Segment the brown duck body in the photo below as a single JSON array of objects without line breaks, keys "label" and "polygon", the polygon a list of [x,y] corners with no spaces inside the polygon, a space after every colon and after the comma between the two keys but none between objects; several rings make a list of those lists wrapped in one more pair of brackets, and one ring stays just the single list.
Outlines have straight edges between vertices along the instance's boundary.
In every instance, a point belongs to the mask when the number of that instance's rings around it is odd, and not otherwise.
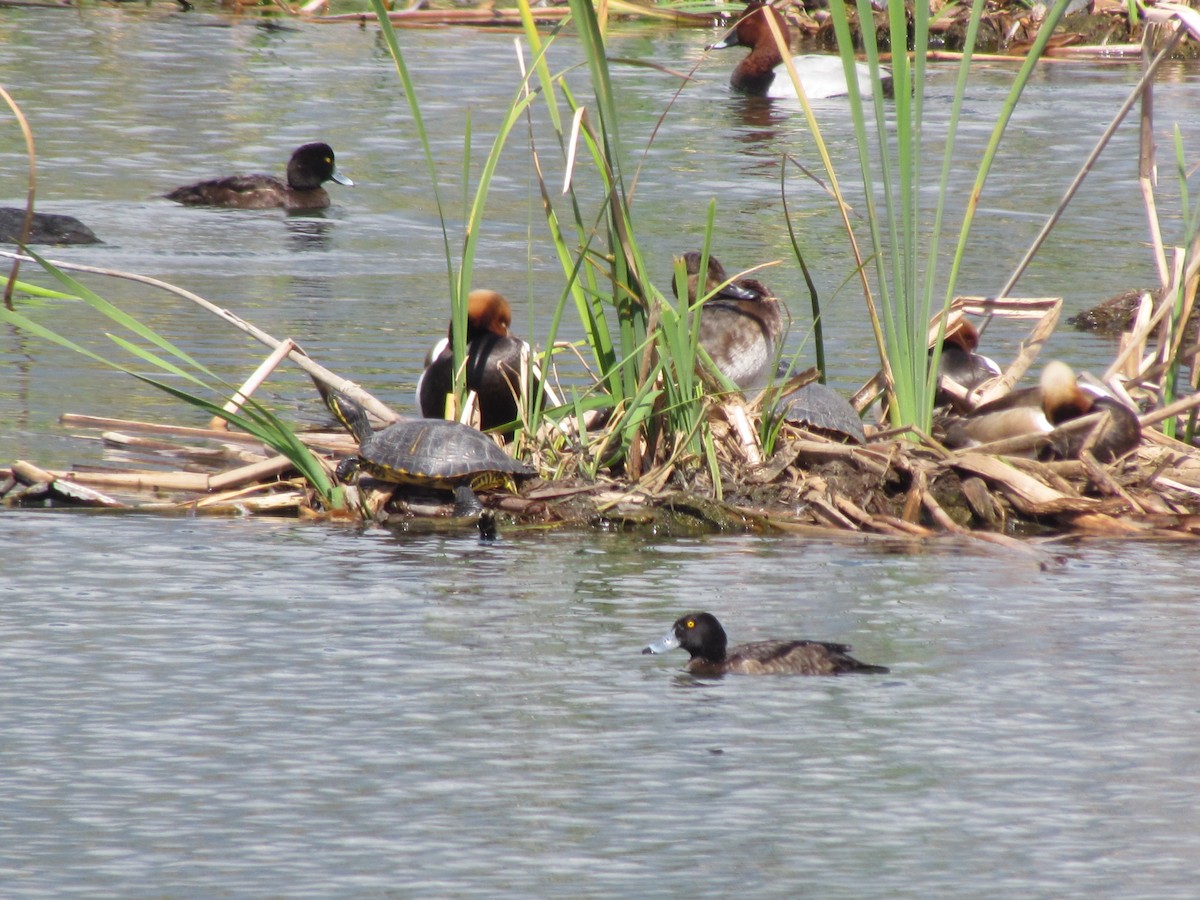
[{"label": "brown duck body", "polygon": [[[72,216],[60,214],[35,212],[32,217],[29,233],[24,242],[30,244],[78,245],[100,243],[99,239],[84,223]],[[21,239],[26,212],[24,208],[0,207],[0,242],[16,243]]]},{"label": "brown duck body", "polygon": [[689,302],[693,304],[705,295],[712,295],[701,304],[699,342],[721,373],[743,389],[762,386],[767,381],[776,361],[783,336],[783,318],[779,302],[764,285],[754,279],[738,279],[730,281],[721,263],[713,256],[709,256],[702,291],[700,285],[701,253],[689,250],[683,257],[688,283]]},{"label": "brown duck body", "polygon": [[[530,349],[527,343],[510,335],[511,309],[506,299],[495,291],[475,290],[468,296],[467,335],[466,388],[476,393],[482,430],[498,429],[519,419],[521,388],[524,379],[527,397],[531,399],[538,386],[536,375],[531,371]],[[423,416],[431,418],[445,418],[446,398],[453,390],[453,351],[449,337],[436,345],[417,387],[418,404]]]},{"label": "brown duck body", "polygon": [[989,443],[1034,433],[1050,433],[1060,425],[1093,412],[1107,411],[1109,415],[1093,438],[1088,430],[1071,433],[1050,447],[1047,455],[1076,459],[1087,442],[1098,460],[1108,462],[1136,447],[1141,437],[1140,423],[1135,412],[1115,399],[1081,388],[1069,366],[1059,361],[1051,361],[1044,369],[1038,387],[1016,391],[981,406],[971,413],[953,421],[947,430],[946,444],[953,447],[966,447]]},{"label": "brown duck body", "polygon": [[862,662],[849,655],[850,645],[810,640],[768,640],[741,644],[727,650],[727,639],[724,629],[716,618],[707,612],[696,612],[680,617],[664,637],[645,648],[642,653],[657,653],[677,647],[685,648],[692,657],[685,668],[689,673],[704,676],[718,676],[726,674],[789,674],[813,676],[859,673],[888,673],[888,668]]},{"label": "brown duck body", "polygon": [[330,197],[321,184],[331,180],[348,185],[354,182],[337,172],[332,149],[325,143],[313,143],[298,147],[289,160],[286,183],[275,176],[263,174],[229,176],[179,187],[164,195],[167,199],[186,205],[199,205],[246,209],[284,208],[289,209],[322,209],[330,206]]}]

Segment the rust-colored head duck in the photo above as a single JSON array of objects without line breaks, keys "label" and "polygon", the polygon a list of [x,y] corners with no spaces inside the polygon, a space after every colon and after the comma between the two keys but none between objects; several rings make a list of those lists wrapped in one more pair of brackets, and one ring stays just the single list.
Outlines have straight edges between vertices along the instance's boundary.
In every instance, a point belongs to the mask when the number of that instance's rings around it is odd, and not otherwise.
[{"label": "rust-colored head duck", "polygon": [[352,181],[337,171],[333,150],[326,143],[308,143],[296,149],[289,160],[286,183],[271,175],[259,174],[226,177],[179,187],[166,194],[165,198],[186,205],[202,205],[246,209],[284,208],[289,209],[321,209],[330,206],[330,197],[321,185],[331,180],[344,185],[353,185]]},{"label": "rust-colored head duck", "polygon": [[1049,433],[1065,423],[1093,412],[1107,411],[1109,415],[1099,423],[1094,434],[1088,430],[1070,433],[1049,447],[1043,455],[1076,458],[1086,444],[1098,461],[1111,461],[1133,449],[1140,442],[1141,430],[1137,415],[1124,404],[1112,397],[1080,386],[1071,367],[1062,361],[1050,361],[1044,368],[1038,386],[1012,392],[982,406],[952,423],[947,431],[947,445],[964,448],[1034,433]]},{"label": "rust-colored head duck", "polygon": [[[785,44],[789,42],[789,30],[784,17],[765,0],[755,0],[748,4],[741,17],[727,36],[708,49],[723,49],[736,46],[750,47],[751,51],[734,69],[730,81],[734,90],[748,94],[776,98],[795,98],[797,94],[767,20],[768,15],[777,23]],[[808,99],[815,100],[847,95],[849,91],[842,60],[836,55],[810,54],[792,57],[792,61]],[[872,96],[874,85],[869,66],[863,63],[855,63],[855,74],[860,94],[865,98]],[[884,69],[880,69],[881,85],[885,95],[891,94],[891,75]]]},{"label": "rust-colored head duck", "polygon": [[960,319],[958,323],[945,334],[942,349],[940,368],[941,374],[951,379],[968,391],[974,390],[992,377],[1001,374],[1000,368],[992,359],[977,352],[980,340],[979,332],[972,323],[965,319]]},{"label": "rust-colored head duck", "polygon": [[889,673],[886,667],[863,663],[849,655],[850,645],[808,640],[767,640],[742,644],[727,650],[727,636],[719,621],[708,612],[693,612],[680,617],[663,637],[643,649],[642,653],[660,653],[679,647],[687,650],[691,657],[685,669],[690,673],[702,676],[718,676],[726,674],[751,674],[837,675],[852,673]]},{"label": "rust-colored head duck", "polygon": [[[531,370],[529,344],[509,335],[512,319],[511,308],[507,300],[496,291],[477,289],[468,294],[466,387],[476,393],[480,417],[480,427],[484,430],[499,429],[518,420],[520,413],[518,400],[523,382],[527,390],[526,397],[531,397],[537,386],[536,376]],[[417,385],[417,398],[422,417],[445,418],[447,395],[453,392],[453,351],[450,337],[441,340],[430,352],[426,368]]]},{"label": "rust-colored head duck", "polygon": [[783,336],[783,319],[779,302],[766,287],[756,280],[743,278],[731,281],[719,261],[713,255],[708,257],[703,290],[700,286],[702,253],[690,250],[682,256],[688,281],[688,300],[693,304],[708,295],[701,308],[699,341],[718,369],[742,389],[762,386],[769,378],[775,364]]}]

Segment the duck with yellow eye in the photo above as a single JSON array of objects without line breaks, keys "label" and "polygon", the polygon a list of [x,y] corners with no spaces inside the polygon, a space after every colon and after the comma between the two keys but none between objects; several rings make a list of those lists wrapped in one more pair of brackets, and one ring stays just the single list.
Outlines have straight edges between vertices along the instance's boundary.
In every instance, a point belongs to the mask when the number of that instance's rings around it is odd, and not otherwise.
[{"label": "duck with yellow eye", "polygon": [[719,621],[708,612],[693,612],[680,617],[662,638],[644,648],[642,654],[659,653],[680,647],[688,651],[691,657],[685,668],[691,674],[703,676],[718,676],[726,674],[751,674],[838,675],[852,673],[887,674],[888,668],[861,662],[849,655],[850,645],[808,640],[767,640],[742,644],[727,650],[727,636]]},{"label": "duck with yellow eye", "polygon": [[292,210],[328,208],[331,199],[322,185],[329,180],[352,187],[354,182],[340,173],[336,167],[334,153],[329,144],[318,142],[303,145],[294,151],[287,166],[286,183],[275,176],[263,174],[238,175],[209,180],[179,187],[164,195],[166,199],[190,206],[211,206],[242,209],[259,209],[282,208]]},{"label": "duck with yellow eye", "polygon": [[[526,342],[510,335],[512,312],[508,301],[494,290],[472,290],[468,296],[466,339],[466,388],[476,394],[480,418],[480,428],[485,431],[500,430],[509,435],[513,430],[512,423],[519,421],[521,406],[534,397],[539,385],[538,372],[530,361],[531,349]],[[453,391],[453,352],[449,336],[440,340],[428,354],[426,367],[417,384],[417,398],[422,417],[446,418],[447,394]]]},{"label": "duck with yellow eye", "polygon": [[783,337],[783,319],[780,303],[762,283],[748,278],[729,278],[720,262],[713,256],[708,256],[703,288],[700,284],[702,253],[689,250],[682,258],[687,279],[688,301],[693,305],[702,300],[700,311],[699,344],[708,354],[719,371],[743,390],[765,385],[775,365]]}]

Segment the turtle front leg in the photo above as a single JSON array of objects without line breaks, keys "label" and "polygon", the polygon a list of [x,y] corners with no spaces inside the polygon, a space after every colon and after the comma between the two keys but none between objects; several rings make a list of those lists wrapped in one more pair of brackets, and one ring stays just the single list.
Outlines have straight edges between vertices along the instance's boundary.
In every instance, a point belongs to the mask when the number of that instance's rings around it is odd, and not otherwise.
[{"label": "turtle front leg", "polygon": [[478,516],[484,511],[484,507],[479,500],[470,484],[464,483],[455,487],[453,492],[455,501],[454,515],[457,517]]}]

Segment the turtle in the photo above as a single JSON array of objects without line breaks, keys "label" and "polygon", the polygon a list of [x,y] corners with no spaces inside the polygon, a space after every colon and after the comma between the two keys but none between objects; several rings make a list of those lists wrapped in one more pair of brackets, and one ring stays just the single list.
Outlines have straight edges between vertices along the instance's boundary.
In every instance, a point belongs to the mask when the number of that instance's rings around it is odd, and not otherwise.
[{"label": "turtle", "polygon": [[838,392],[819,382],[810,382],[780,399],[778,409],[784,419],[842,440],[862,444],[866,443],[866,438],[861,420],[851,404]]},{"label": "turtle", "polygon": [[473,491],[500,488],[515,490],[514,478],[534,475],[535,469],[511,457],[490,438],[472,427],[449,420],[416,418],[402,420],[377,431],[372,430],[365,409],[345,394],[317,384],[326,405],[359,442],[358,458],[345,460],[338,468],[338,477],[346,481],[356,468],[381,481],[454,491],[455,515],[478,515],[484,509]]}]

